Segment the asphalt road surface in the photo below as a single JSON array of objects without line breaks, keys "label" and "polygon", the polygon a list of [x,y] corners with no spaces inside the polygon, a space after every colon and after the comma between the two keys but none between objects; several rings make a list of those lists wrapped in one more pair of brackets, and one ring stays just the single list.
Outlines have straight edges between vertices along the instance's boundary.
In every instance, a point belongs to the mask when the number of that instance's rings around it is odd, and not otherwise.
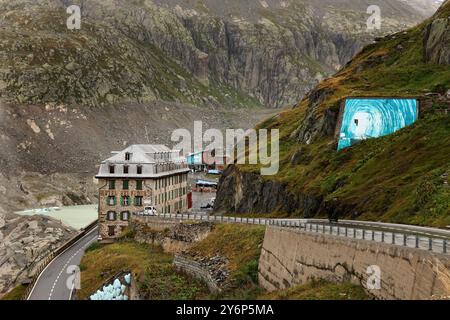
[{"label": "asphalt road surface", "polygon": [[75,278],[73,274],[74,266],[77,267],[79,264],[86,248],[91,244],[97,240],[98,234],[98,228],[97,226],[75,244],[53,260],[49,264],[40,275],[33,288],[27,300],[70,300],[73,286],[73,281],[70,281]]}]

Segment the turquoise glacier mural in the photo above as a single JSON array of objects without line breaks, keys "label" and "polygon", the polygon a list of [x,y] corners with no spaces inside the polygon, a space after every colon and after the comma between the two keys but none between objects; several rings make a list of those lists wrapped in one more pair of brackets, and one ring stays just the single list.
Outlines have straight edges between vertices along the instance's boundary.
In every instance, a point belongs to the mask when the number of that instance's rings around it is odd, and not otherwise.
[{"label": "turquoise glacier mural", "polygon": [[379,137],[391,134],[406,126],[413,124],[418,119],[418,104],[416,99],[378,98],[351,98],[346,99],[343,118],[338,143],[338,150],[346,148],[362,140]]}]

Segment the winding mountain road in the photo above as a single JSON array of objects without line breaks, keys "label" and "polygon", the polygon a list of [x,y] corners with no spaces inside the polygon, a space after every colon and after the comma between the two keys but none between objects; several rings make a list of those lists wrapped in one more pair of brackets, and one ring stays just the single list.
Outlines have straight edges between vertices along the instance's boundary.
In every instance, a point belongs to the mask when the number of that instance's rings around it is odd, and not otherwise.
[{"label": "winding mountain road", "polygon": [[91,244],[97,240],[98,234],[98,227],[95,227],[77,242],[61,254],[51,261],[39,276],[27,300],[70,300],[74,286],[73,279],[75,278],[73,272],[79,265],[86,248]]}]

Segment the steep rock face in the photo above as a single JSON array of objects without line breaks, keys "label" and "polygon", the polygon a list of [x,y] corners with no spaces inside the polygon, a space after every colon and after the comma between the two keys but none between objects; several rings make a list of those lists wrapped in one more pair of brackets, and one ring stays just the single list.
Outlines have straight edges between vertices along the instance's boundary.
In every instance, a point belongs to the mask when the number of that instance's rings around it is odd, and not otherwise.
[{"label": "steep rock face", "polygon": [[0,38],[0,96],[5,102],[20,104],[64,103],[88,106],[107,105],[125,101],[144,102],[159,100],[180,102],[214,107],[260,105],[248,96],[240,96],[234,89],[224,86],[206,86],[187,69],[198,70],[201,75],[204,58],[195,47],[189,34],[180,21],[173,14],[150,3],[144,7],[137,2],[128,6],[125,1],[81,1],[83,9],[81,30],[70,30],[65,26],[68,16],[65,12],[65,6],[60,0],[47,1],[1,1],[2,31]]},{"label": "steep rock face", "polygon": [[[327,1],[306,2],[301,0],[279,3],[275,1],[262,2],[254,1],[231,1],[224,7],[213,1],[201,1],[195,4],[190,2],[173,0],[165,1],[159,0],[158,5],[175,6],[175,12],[184,23],[192,38],[196,47],[208,56],[209,79],[226,84],[244,91],[266,105],[278,107],[295,103],[319,81],[338,70],[366,44],[375,37],[399,30],[407,25],[413,25],[414,16],[427,16],[432,10],[425,14],[420,10],[413,9],[401,2],[382,3],[380,8],[384,11],[382,30],[368,31],[365,27],[367,17],[365,4],[348,2],[339,4]],[[389,4],[389,11],[384,7]],[[392,13],[396,11],[396,19]],[[407,18],[406,11],[411,15]]]},{"label": "steep rock face", "polygon": [[432,7],[426,14],[399,0],[383,1],[379,4],[384,12],[382,30],[368,31],[366,26],[368,4],[350,0],[339,3],[327,0],[313,1],[296,0],[280,3],[276,1],[261,2],[257,1],[233,1],[223,5],[221,1],[191,2],[166,0],[162,1],[129,1],[119,0],[89,1],[79,0],[72,3],[81,5],[82,23],[80,30],[67,30],[66,2],[59,0],[36,1],[24,0],[1,0],[0,12],[4,17],[0,39],[0,97],[13,103],[76,103],[86,105],[101,105],[115,102],[165,100],[217,106],[239,106],[263,104],[274,107],[289,105],[297,101],[319,81],[339,69],[364,45],[374,38],[416,23],[432,12]]},{"label": "steep rock face", "polygon": [[445,18],[441,18],[433,20],[426,28],[424,37],[425,55],[426,60],[431,63],[446,65],[450,65],[450,17]]},{"label": "steep rock face", "polygon": [[215,211],[219,213],[263,213],[288,212],[301,214],[306,217],[313,216],[321,206],[322,199],[313,195],[297,194],[292,194],[289,190],[287,184],[274,181],[265,181],[257,174],[239,171],[235,166],[229,166],[225,171],[220,179],[219,188],[215,203]]}]

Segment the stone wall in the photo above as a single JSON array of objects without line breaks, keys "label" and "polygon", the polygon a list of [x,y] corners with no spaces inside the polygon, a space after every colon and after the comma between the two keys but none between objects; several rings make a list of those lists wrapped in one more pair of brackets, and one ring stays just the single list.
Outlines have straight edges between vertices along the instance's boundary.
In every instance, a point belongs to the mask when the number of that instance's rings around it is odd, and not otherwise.
[{"label": "stone wall", "polygon": [[270,291],[287,288],[297,284],[303,284],[313,279],[326,279],[333,282],[350,281],[356,284],[361,284],[367,289],[367,281],[370,276],[367,272],[368,266],[379,266],[381,273],[381,290],[367,290],[370,294],[379,299],[430,299],[450,296],[450,257],[431,253],[423,250],[367,241],[279,228],[273,227],[267,227],[259,265],[259,281],[261,286]]},{"label": "stone wall", "polygon": [[166,252],[176,253],[181,252],[187,249],[194,243],[205,239],[211,231],[213,227],[213,223],[209,222],[193,222],[177,220],[172,220],[153,217],[132,217],[130,225],[134,233],[134,239],[138,242],[152,244],[161,245]]},{"label": "stone wall", "polygon": [[207,267],[200,262],[181,255],[175,255],[173,263],[178,269],[184,272],[205,282],[211,292],[216,293],[221,291],[217,281],[214,278],[209,271]]}]

